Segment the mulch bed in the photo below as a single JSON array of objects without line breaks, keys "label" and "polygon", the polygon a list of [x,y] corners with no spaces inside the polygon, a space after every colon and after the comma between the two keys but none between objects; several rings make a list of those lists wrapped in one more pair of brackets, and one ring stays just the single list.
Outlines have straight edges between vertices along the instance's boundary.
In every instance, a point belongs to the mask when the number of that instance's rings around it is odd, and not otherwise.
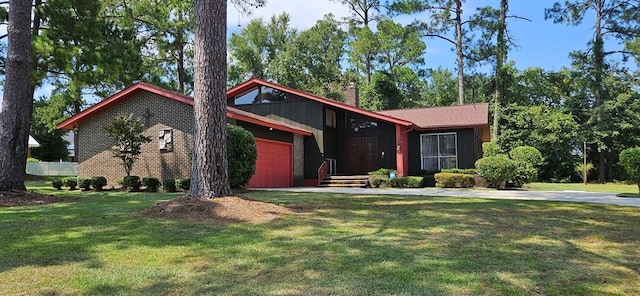
[{"label": "mulch bed", "polygon": [[170,219],[207,222],[221,223],[248,222],[266,222],[272,220],[281,216],[296,213],[292,209],[268,203],[251,200],[235,196],[223,197],[216,198],[209,200],[201,200],[183,196],[176,199],[166,202],[159,203],[154,206],[142,211],[142,216],[160,217]]},{"label": "mulch bed", "polygon": [[75,200],[71,198],[50,196],[26,191],[14,190],[8,191],[0,191],[0,207],[8,207],[21,206],[38,205],[54,203],[67,202],[71,202]]}]

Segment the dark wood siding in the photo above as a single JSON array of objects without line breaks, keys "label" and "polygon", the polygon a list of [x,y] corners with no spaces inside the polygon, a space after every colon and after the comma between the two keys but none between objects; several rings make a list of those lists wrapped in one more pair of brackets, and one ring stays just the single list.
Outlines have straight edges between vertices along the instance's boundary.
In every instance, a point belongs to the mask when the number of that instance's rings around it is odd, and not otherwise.
[{"label": "dark wood siding", "polygon": [[[235,108],[274,119],[286,124],[288,124],[314,133],[311,137],[305,137],[304,142],[304,150],[305,160],[304,179],[310,179],[317,178],[317,171],[319,167],[324,159],[324,108],[322,104],[318,102],[303,98],[293,94],[287,93],[287,100],[284,102],[241,105],[234,106]],[[233,99],[229,99],[228,104],[233,107]]]},{"label": "dark wood siding", "polygon": [[[337,174],[346,174],[346,140],[352,138],[364,138],[373,137],[377,138],[377,151],[379,159],[379,168],[391,168],[396,169],[395,140],[395,125],[371,118],[359,115],[346,111],[339,111],[337,114],[337,139],[336,143],[338,152],[337,157]],[[359,128],[356,132],[349,121],[353,118],[359,120],[367,120],[376,122],[377,127]]]},{"label": "dark wood siding", "polygon": [[462,129],[460,130],[448,130],[426,131],[411,131],[408,137],[409,145],[409,174],[414,175],[418,175],[421,169],[420,140],[420,135],[434,133],[446,133],[455,132],[457,135],[458,168],[473,168],[477,159],[479,142],[480,140],[474,129]]},{"label": "dark wood siding", "polygon": [[289,143],[293,143],[293,134],[289,132],[281,131],[275,129],[271,130],[266,127],[237,120],[233,123],[251,132],[255,137],[265,139]]}]

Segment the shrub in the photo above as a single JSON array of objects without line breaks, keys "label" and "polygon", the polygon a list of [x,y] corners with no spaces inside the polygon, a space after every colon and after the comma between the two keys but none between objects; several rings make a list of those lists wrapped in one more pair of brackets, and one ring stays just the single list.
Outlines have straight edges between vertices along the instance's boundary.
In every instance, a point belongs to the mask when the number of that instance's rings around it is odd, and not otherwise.
[{"label": "shrub", "polygon": [[176,183],[175,179],[169,178],[163,180],[163,185],[162,183],[165,192],[176,192]]},{"label": "shrub", "polygon": [[179,178],[181,179],[176,179],[175,183],[177,187],[178,187],[184,190],[189,190],[190,186],[190,181],[192,181],[188,178]]},{"label": "shrub", "polygon": [[247,184],[255,173],[257,154],[255,139],[252,133],[238,126],[227,124],[227,148],[228,158],[229,178],[230,186],[233,188],[238,188]]},{"label": "shrub", "polygon": [[396,188],[401,188],[405,187],[406,181],[406,179],[402,177],[398,177],[400,178],[389,179],[388,181],[388,185],[391,187]]},{"label": "shrub", "polygon": [[55,189],[60,190],[62,189],[63,183],[61,179],[56,178],[52,180],[52,185]]},{"label": "shrub", "polygon": [[[575,163],[574,170],[574,171],[578,177],[579,176],[582,181],[586,183],[588,178],[589,173],[595,168],[593,164],[594,163],[587,163],[586,165],[582,162],[577,162],[579,163]],[[586,175],[585,177],[585,173],[586,171]]]},{"label": "shrub", "polygon": [[447,188],[469,188],[475,186],[475,180],[474,176],[470,174],[456,173],[448,173],[438,173],[434,175],[436,182],[436,187]]},{"label": "shrub", "polygon": [[483,156],[484,157],[489,157],[504,154],[504,151],[497,143],[493,142],[486,142],[482,144]]},{"label": "shrub", "polygon": [[395,170],[394,169],[386,168],[381,168],[375,171],[372,171],[367,174],[372,175],[384,175],[389,176],[391,172],[395,172]]},{"label": "shrub", "polygon": [[123,179],[123,187],[129,189],[129,191],[134,192],[140,191],[141,183],[139,176],[125,176]]},{"label": "shrub", "polygon": [[157,192],[161,184],[160,183],[159,179],[154,177],[146,177],[142,179],[142,185],[145,186],[146,186],[146,191],[151,192]]},{"label": "shrub", "polygon": [[388,175],[370,175],[369,180],[370,186],[373,187],[377,188],[382,187],[387,187],[388,185],[389,179]]},{"label": "shrub", "polygon": [[631,180],[635,182],[638,186],[640,195],[640,147],[635,147],[633,148],[629,148],[625,149],[620,153],[619,158],[620,164],[625,170]]},{"label": "shrub", "polygon": [[41,161],[37,159],[32,157],[28,157],[26,161],[29,162],[39,162]]},{"label": "shrub", "polygon": [[512,149],[509,153],[512,160],[515,161],[517,169],[514,175],[510,180],[515,186],[520,187],[525,184],[537,180],[538,175],[538,171],[536,167],[543,163],[543,157],[539,150],[530,146],[520,146]]},{"label": "shrub", "polygon": [[477,174],[477,170],[475,169],[461,169],[454,168],[450,169],[442,169],[441,172],[444,173],[450,173],[461,174],[465,174],[472,175]]},{"label": "shrub", "polygon": [[511,179],[515,175],[517,167],[515,162],[507,157],[506,155],[497,155],[495,156],[485,157],[478,160],[475,164],[476,169],[479,175],[495,186],[496,188],[500,188],[503,182]]},{"label": "shrub", "polygon": [[423,186],[423,182],[424,178],[419,176],[411,176],[407,177],[403,177],[404,180],[405,178],[404,185],[407,188],[422,188]]},{"label": "shrub", "polygon": [[543,157],[540,151],[534,147],[528,146],[518,146],[509,151],[509,155],[511,159],[517,162],[524,162],[529,164],[535,167],[541,165],[543,162]]},{"label": "shrub", "polygon": [[96,191],[102,191],[104,186],[108,185],[107,184],[107,180],[105,177],[101,176],[97,176],[97,177],[92,178],[92,185]]},{"label": "shrub", "polygon": [[64,186],[69,187],[70,190],[76,190],[77,185],[78,185],[76,177],[67,177],[62,179]]},{"label": "shrub", "polygon": [[91,186],[92,180],[91,178],[81,178],[79,177],[77,178],[78,182],[78,186],[84,191],[89,191]]}]

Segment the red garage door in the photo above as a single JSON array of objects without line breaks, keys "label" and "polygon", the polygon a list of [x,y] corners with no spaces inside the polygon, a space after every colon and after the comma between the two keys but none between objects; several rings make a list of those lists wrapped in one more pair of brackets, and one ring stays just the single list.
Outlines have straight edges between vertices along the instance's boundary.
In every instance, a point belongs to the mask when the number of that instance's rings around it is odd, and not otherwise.
[{"label": "red garage door", "polygon": [[293,164],[292,161],[292,149],[293,145],[291,143],[281,142],[256,138],[256,143],[258,156],[256,163],[256,172],[246,187],[255,188],[292,187],[292,173]]}]

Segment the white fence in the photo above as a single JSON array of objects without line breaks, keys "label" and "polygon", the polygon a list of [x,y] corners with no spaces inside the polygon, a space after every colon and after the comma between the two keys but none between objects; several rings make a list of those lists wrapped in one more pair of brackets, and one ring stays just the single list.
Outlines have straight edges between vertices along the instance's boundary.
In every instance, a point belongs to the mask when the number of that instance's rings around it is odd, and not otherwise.
[{"label": "white fence", "polygon": [[77,176],[77,162],[27,162],[26,171],[27,174],[45,176]]}]

